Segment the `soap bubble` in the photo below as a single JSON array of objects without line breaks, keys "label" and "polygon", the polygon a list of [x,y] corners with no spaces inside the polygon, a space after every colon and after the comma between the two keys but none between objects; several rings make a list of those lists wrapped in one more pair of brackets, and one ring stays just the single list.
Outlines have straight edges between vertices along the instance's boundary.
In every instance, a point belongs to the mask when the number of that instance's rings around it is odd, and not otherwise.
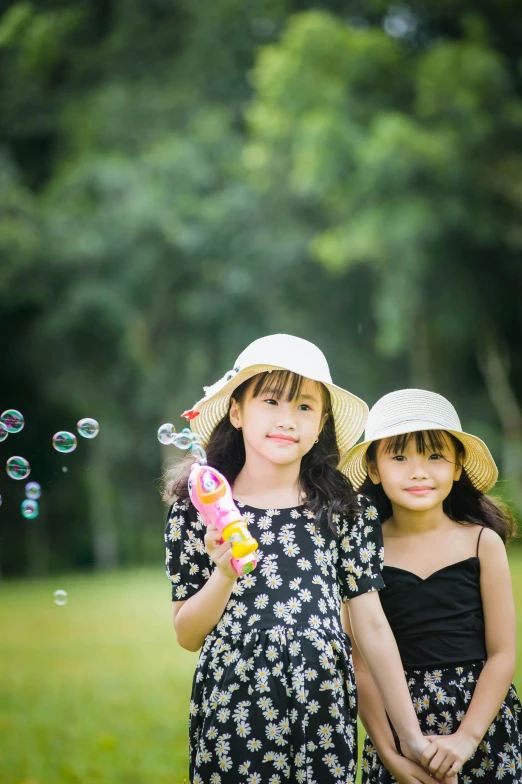
[{"label": "soap bubble", "polygon": [[59,453],[68,453],[74,451],[77,445],[77,440],[75,435],[67,431],[58,431],[53,438],[53,446]]},{"label": "soap bubble", "polygon": [[0,507],[2,504],[2,497],[0,494]]},{"label": "soap bubble", "polygon": [[171,423],[164,423],[158,430],[157,435],[158,439],[162,444],[167,445],[172,444],[176,433],[175,426]]},{"label": "soap bubble", "polygon": [[18,480],[26,479],[30,472],[30,467],[29,463],[25,458],[18,456],[13,456],[7,460],[6,469],[9,477]]},{"label": "soap bubble", "polygon": [[26,499],[22,502],[21,507],[22,515],[27,519],[33,519],[37,517],[39,513],[39,506],[37,501],[32,499]]},{"label": "soap bubble", "polygon": [[0,442],[4,441],[8,436],[9,432],[5,425],[1,422],[0,423]]},{"label": "soap bubble", "polygon": [[84,437],[90,439],[96,437],[99,431],[99,423],[95,419],[89,418],[82,418],[77,424],[77,429],[79,434]]},{"label": "soap bubble", "polygon": [[174,445],[183,450],[186,450],[190,448],[192,444],[192,438],[182,431],[182,432],[174,436],[172,442]]},{"label": "soap bubble", "polygon": [[9,409],[0,414],[0,421],[10,433],[17,433],[23,429],[24,425],[24,419],[22,414],[18,411],[14,409]]},{"label": "soap bubble", "polygon": [[68,468],[65,466],[62,467],[62,472],[66,473],[67,471],[68,473]]},{"label": "soap bubble", "polygon": [[68,597],[66,591],[61,589],[55,591],[53,595],[54,601],[58,606],[62,606],[67,604]]},{"label": "soap bubble", "polygon": [[28,499],[34,500],[38,500],[41,495],[41,489],[40,485],[36,482],[29,482],[25,487],[25,492]]},{"label": "soap bubble", "polygon": [[197,462],[201,465],[207,465],[207,458],[205,450],[199,444],[195,443],[196,444],[192,444],[190,448],[193,455]]}]

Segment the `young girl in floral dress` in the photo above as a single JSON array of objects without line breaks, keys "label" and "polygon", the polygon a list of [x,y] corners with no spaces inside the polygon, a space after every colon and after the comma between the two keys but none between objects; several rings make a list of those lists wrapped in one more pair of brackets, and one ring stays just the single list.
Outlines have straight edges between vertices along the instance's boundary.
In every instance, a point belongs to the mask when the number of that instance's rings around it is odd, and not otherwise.
[{"label": "young girl in floral dress", "polygon": [[[423,732],[437,740],[437,749],[428,749],[421,760],[436,778],[459,773],[459,784],[522,782],[522,717],[520,701],[511,681],[515,671],[515,613],[504,542],[514,533],[514,521],[507,510],[485,494],[497,480],[497,469],[487,447],[479,438],[463,432],[456,411],[444,397],[424,390],[408,389],[390,393],[377,402],[369,415],[364,442],[353,448],[343,463],[354,486],[372,497],[382,519],[386,561],[383,572],[387,587],[379,593],[383,608],[398,643],[412,699]],[[400,757],[386,714],[386,709],[370,671],[355,644],[354,655],[360,714],[369,736],[364,747],[363,784],[389,784],[396,781],[407,784],[417,779],[399,774],[395,768]],[[350,634],[349,618],[344,616],[345,627]]]},{"label": "young girl in floral dress", "polygon": [[[190,781],[194,784],[308,782],[338,781],[353,784],[357,772],[356,693],[349,639],[339,623],[340,601],[348,603],[353,630],[407,756],[418,759],[429,743],[422,735],[409,697],[396,644],[382,612],[377,591],[383,587],[381,572],[383,549],[375,506],[356,494],[338,468],[339,455],[355,443],[364,426],[368,408],[359,398],[333,384],[323,352],[307,341],[287,335],[272,335],[253,342],[239,357],[233,369],[211,387],[188,415],[205,444],[209,464],[224,473],[233,487],[234,497],[259,544],[259,563],[254,572],[239,578],[232,568],[230,543],[222,543],[216,528],[206,527],[187,496],[188,463],[167,476],[165,496],[171,504],[166,524],[167,572],[172,584],[174,626],[180,645],[193,652],[201,648],[190,701]],[[427,784],[431,777],[411,762]]]}]

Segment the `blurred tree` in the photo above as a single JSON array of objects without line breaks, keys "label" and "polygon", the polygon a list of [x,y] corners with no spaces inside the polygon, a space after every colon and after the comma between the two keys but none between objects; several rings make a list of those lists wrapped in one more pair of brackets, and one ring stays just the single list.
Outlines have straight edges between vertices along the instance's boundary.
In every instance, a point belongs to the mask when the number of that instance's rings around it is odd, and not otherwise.
[{"label": "blurred tree", "polygon": [[[521,471],[519,398],[522,376],[516,345],[520,334],[520,76],[517,70],[521,21],[512,0],[499,5],[448,0],[396,5],[380,1],[218,0],[210,6],[190,2],[90,0],[17,1],[0,5],[0,328],[5,336],[1,401],[27,410],[27,427],[17,440],[44,485],[41,517],[19,524],[19,490],[2,480],[1,563],[6,574],[134,562],[161,557],[161,507],[154,485],[167,449],[156,442],[155,429],[194,402],[202,386],[219,378],[246,343],[264,333],[288,330],[313,340],[327,352],[335,379],[371,402],[391,388],[414,383],[433,387],[461,403],[465,421],[488,439],[510,477]],[[51,450],[50,436],[89,414],[101,422],[100,436],[64,459]]]}]

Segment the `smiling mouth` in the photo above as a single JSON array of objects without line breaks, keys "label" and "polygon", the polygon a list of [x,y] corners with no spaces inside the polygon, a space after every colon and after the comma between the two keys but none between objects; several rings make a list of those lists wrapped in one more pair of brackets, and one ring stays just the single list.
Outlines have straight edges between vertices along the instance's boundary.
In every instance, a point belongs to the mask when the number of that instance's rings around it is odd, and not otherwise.
[{"label": "smiling mouth", "polygon": [[434,488],[429,487],[425,486],[418,486],[420,487],[415,487],[407,488],[406,491],[412,494],[417,495],[423,495],[428,493],[432,491]]},{"label": "smiling mouth", "polygon": [[267,437],[271,440],[281,442],[279,443],[293,444],[297,443],[296,439],[293,438],[288,436],[281,436],[276,435],[274,436],[269,436]]}]

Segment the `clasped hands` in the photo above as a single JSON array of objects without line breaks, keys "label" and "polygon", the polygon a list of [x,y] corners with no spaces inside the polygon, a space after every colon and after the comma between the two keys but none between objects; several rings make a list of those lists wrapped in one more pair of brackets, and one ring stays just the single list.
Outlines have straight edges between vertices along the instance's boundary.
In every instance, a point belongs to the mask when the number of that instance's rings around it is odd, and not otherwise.
[{"label": "clasped hands", "polygon": [[409,748],[407,744],[401,743],[401,748],[404,756],[397,755],[393,759],[386,762],[388,768],[399,784],[432,784],[436,781],[442,784],[458,784],[458,774],[465,762],[474,754],[476,747],[472,740],[462,731],[458,731],[450,735],[438,736],[424,736],[424,740],[428,742],[422,750]]}]

